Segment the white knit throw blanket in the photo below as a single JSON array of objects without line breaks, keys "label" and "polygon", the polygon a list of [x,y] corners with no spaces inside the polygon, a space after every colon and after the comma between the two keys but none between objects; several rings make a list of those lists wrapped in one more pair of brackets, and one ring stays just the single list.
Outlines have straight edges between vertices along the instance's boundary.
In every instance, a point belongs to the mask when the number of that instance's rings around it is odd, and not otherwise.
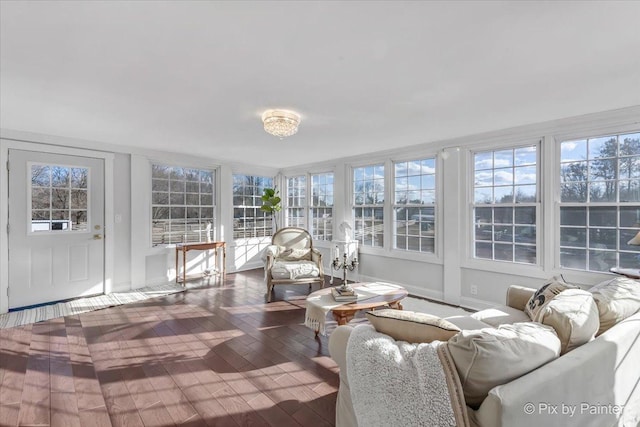
[{"label": "white knit throw blanket", "polygon": [[359,426],[428,426],[433,427],[456,426],[456,408],[460,411],[460,406],[452,402],[443,365],[438,355],[438,346],[442,344],[438,341],[426,344],[411,344],[401,341],[397,341],[386,335],[379,333],[370,325],[357,325],[350,336],[347,347],[347,375],[356,418]]}]

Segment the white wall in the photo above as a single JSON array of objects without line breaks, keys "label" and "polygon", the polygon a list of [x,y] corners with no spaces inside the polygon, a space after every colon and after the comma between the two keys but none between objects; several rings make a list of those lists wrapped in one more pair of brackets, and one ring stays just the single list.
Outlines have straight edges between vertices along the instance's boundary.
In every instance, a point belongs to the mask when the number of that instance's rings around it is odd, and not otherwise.
[{"label": "white wall", "polygon": [[[150,247],[150,205],[151,197],[150,166],[152,162],[216,169],[216,237],[228,242],[227,267],[229,272],[261,267],[260,252],[268,243],[269,239],[252,239],[236,242],[232,241],[232,175],[236,173],[277,177],[278,187],[284,189],[284,177],[309,172],[334,172],[334,224],[336,228],[343,220],[352,221],[350,194],[351,165],[435,155],[438,159],[438,189],[442,197],[438,207],[437,254],[418,254],[395,251],[390,248],[361,248],[359,271],[349,276],[361,280],[383,280],[404,285],[414,294],[472,307],[479,307],[504,300],[506,289],[510,284],[537,286],[546,278],[561,273],[570,281],[592,285],[608,275],[561,270],[555,267],[555,190],[554,172],[557,165],[554,147],[556,142],[566,138],[628,131],[640,129],[640,106],[626,109],[561,120],[450,140],[429,143],[362,156],[300,166],[280,171],[270,168],[236,164],[223,164],[214,158],[208,159],[181,154],[136,149],[122,146],[0,129],[0,137],[65,147],[83,148],[114,153],[113,174],[113,256],[115,267],[112,289],[122,290],[175,279],[174,247]],[[475,260],[469,257],[471,229],[468,199],[470,150],[482,147],[497,147],[542,140],[542,186],[544,195],[540,229],[539,266],[521,265]],[[6,275],[7,263],[6,233],[0,229],[3,241],[0,245],[0,283]],[[189,253],[189,272],[198,272],[206,267],[203,255],[195,251]],[[324,253],[326,274],[330,274],[329,242],[316,242],[316,246]],[[6,212],[7,193],[0,188],[0,213]],[[386,218],[391,218],[391,209],[387,207]],[[477,295],[470,293],[473,285],[477,288]],[[0,186],[5,187],[3,172]],[[441,154],[446,151],[448,155],[446,161]],[[0,294],[0,312],[3,298]]]},{"label": "white wall", "polygon": [[115,266],[113,290],[129,289],[131,285],[131,247],[130,243],[131,229],[131,179],[130,154],[119,153],[115,155],[114,164],[114,233],[112,233],[115,248],[114,261]]}]

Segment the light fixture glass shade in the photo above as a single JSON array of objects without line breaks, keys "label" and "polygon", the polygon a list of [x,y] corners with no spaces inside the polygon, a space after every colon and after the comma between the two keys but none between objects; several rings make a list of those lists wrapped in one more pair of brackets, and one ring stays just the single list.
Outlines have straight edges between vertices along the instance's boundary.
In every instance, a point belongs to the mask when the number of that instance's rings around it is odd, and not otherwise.
[{"label": "light fixture glass shade", "polygon": [[265,131],[270,134],[278,137],[281,139],[296,134],[298,130],[298,126],[300,122],[300,115],[294,112],[285,110],[267,110],[262,115],[262,119]]},{"label": "light fixture glass shade", "polygon": [[627,244],[630,245],[640,246],[640,232],[638,232],[635,237],[628,241]]}]

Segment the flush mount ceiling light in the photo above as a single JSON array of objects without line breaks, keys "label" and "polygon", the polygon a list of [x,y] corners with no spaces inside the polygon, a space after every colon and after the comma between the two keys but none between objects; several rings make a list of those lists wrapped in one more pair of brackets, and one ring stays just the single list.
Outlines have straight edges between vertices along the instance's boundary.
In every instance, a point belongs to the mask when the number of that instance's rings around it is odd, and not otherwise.
[{"label": "flush mount ceiling light", "polygon": [[300,115],[294,112],[285,110],[267,110],[262,115],[262,119],[264,126],[264,130],[268,133],[282,139],[286,137],[291,136],[297,133],[300,120]]}]

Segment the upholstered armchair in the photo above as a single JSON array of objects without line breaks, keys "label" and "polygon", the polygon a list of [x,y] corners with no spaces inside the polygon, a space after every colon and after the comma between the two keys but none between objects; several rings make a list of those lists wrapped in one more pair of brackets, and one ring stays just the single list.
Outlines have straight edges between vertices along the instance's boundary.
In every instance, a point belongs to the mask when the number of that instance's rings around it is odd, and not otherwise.
[{"label": "upholstered armchair", "polygon": [[312,283],[319,283],[322,288],[324,284],[324,275],[322,261],[322,255],[318,250],[314,249],[311,235],[304,229],[296,227],[286,227],[275,232],[272,238],[272,244],[265,251],[263,258],[265,265],[265,273],[267,285],[267,302],[271,301],[274,284],[301,284],[308,283],[310,289]]}]

